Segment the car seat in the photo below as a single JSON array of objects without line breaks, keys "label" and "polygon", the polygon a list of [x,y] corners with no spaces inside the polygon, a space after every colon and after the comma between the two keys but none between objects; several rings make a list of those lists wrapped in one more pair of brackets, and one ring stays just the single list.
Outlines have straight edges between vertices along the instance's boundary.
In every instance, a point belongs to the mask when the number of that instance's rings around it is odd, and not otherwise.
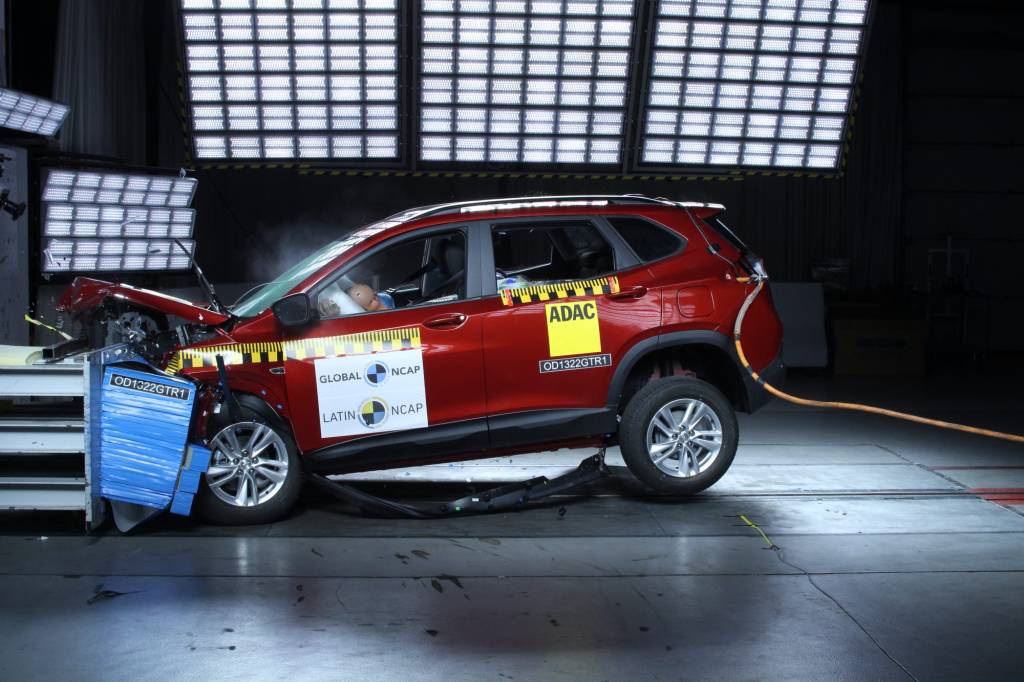
[{"label": "car seat", "polygon": [[465,264],[465,250],[461,242],[461,238],[451,237],[446,237],[438,243],[433,260],[439,265],[425,273],[422,291],[423,298],[435,296],[453,284],[459,283],[455,291],[459,296],[463,296]]}]

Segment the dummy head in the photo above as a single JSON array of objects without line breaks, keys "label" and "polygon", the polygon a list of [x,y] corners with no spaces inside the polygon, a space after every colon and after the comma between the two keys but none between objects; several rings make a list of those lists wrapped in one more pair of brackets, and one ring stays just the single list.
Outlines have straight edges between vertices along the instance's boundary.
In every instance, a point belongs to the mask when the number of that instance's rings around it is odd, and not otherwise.
[{"label": "dummy head", "polygon": [[386,308],[381,302],[372,288],[365,284],[360,283],[351,287],[347,292],[350,297],[366,311],[374,311]]}]

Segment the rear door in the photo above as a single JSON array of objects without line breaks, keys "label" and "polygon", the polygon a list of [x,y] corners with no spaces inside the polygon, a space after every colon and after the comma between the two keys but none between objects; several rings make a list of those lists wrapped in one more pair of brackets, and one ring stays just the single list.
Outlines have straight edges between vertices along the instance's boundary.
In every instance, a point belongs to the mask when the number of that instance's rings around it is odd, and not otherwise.
[{"label": "rear door", "polygon": [[546,420],[541,412],[548,412],[555,422],[595,415],[605,407],[610,380],[624,353],[639,338],[657,334],[661,313],[658,293],[648,290],[650,276],[633,255],[620,252],[621,241],[601,219],[574,218],[570,219],[516,219],[492,223],[484,236],[486,255],[483,268],[496,270],[494,280],[484,279],[483,339],[488,412],[492,417],[492,443],[499,447],[506,441],[497,432],[505,425],[514,429],[517,418]]},{"label": "rear door", "polygon": [[[424,430],[462,420],[480,419],[479,433],[469,435],[466,445],[486,446],[485,406],[481,344],[482,316],[477,259],[466,258],[480,238],[465,227],[448,226],[396,237],[342,268],[309,293],[322,318],[308,328],[286,332],[283,342],[287,388],[294,430],[300,449],[307,452],[353,440],[408,430],[411,440]],[[376,299],[368,312],[357,302],[368,289]],[[395,448],[395,460],[416,457],[415,448]]]}]

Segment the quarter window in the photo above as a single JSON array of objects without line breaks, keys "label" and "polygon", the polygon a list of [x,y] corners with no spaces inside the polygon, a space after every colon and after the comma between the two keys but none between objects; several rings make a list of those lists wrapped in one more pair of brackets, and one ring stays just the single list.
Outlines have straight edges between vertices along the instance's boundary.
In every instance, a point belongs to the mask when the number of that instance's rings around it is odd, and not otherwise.
[{"label": "quarter window", "polygon": [[612,225],[639,258],[644,262],[649,262],[676,253],[685,243],[685,239],[666,228],[662,227],[643,219],[626,217],[608,219]]}]

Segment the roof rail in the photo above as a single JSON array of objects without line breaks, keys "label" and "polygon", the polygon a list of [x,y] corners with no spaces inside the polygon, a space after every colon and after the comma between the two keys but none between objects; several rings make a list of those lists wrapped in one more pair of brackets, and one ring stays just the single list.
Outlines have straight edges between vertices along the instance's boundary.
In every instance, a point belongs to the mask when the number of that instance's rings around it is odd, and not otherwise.
[{"label": "roof rail", "polygon": [[598,195],[564,195],[530,196],[477,200],[431,205],[410,209],[389,217],[375,224],[379,226],[391,227],[422,218],[456,213],[467,214],[516,210],[527,208],[546,208],[640,204],[670,206],[681,208],[711,208],[721,211],[726,209],[722,204],[674,201],[663,197],[650,197],[638,194],[610,195]]},{"label": "roof rail", "polygon": [[644,204],[673,205],[675,202],[660,198],[653,198],[635,194],[626,195],[567,195],[527,196],[478,200],[448,203],[416,209],[416,218],[443,215],[453,213],[474,213],[532,208]]}]

